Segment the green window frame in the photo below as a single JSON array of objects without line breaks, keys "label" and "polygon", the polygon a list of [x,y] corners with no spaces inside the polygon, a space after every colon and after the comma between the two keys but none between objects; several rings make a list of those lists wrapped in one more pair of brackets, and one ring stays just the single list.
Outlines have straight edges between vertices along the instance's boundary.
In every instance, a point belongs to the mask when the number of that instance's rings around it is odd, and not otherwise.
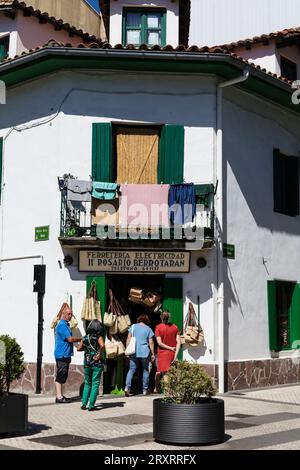
[{"label": "green window frame", "polygon": [[[184,158],[185,128],[182,126],[165,124],[161,128],[159,147],[159,156],[157,174],[157,184],[163,183],[166,184],[178,184],[183,183],[184,177]],[[94,123],[92,127],[92,176],[94,181],[111,182],[115,182],[115,172],[116,164],[113,149],[113,125],[109,122],[105,123]]]},{"label": "green window frame", "polygon": [[[122,31],[122,44],[125,46],[131,42],[127,40],[128,31],[139,31],[140,35],[140,41],[133,44],[137,46],[143,44],[147,44],[149,47],[155,44],[149,44],[148,37],[148,33],[160,33],[160,43],[157,44],[161,46],[166,46],[166,9],[158,8],[133,8],[123,8]],[[148,24],[148,17],[153,14],[160,15],[160,21],[158,27],[150,26]],[[135,14],[140,15],[140,21],[138,25],[134,26],[128,25],[128,14]]]},{"label": "green window frame", "polygon": [[0,61],[8,57],[9,49],[9,45],[10,37],[9,35],[5,35],[7,36],[0,37]]},{"label": "green window frame", "polygon": [[270,350],[278,352],[283,350],[300,349],[300,285],[295,282],[273,280],[268,282],[268,302],[269,324],[269,342]]},{"label": "green window frame", "polygon": [[[163,309],[169,311],[171,315],[171,320],[178,328],[181,334],[183,327],[184,315],[183,292],[183,282],[182,278],[168,278],[166,277],[164,281],[164,292]],[[183,351],[181,347],[178,357],[179,361],[183,359]]]},{"label": "green window frame", "polygon": [[288,156],[281,153],[279,149],[274,149],[273,156],[273,178],[274,200],[274,212],[275,212],[294,217],[299,215],[299,157],[293,156]]}]

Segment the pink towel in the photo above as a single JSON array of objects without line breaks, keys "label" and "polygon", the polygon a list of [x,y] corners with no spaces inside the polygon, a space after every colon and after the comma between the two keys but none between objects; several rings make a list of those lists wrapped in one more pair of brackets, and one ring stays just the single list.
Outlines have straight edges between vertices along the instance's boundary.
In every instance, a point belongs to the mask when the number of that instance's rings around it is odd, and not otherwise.
[{"label": "pink towel", "polygon": [[169,208],[168,203],[169,185],[159,184],[161,185],[151,184],[125,184],[120,187],[121,194],[120,211],[120,226],[147,227],[169,227]]}]

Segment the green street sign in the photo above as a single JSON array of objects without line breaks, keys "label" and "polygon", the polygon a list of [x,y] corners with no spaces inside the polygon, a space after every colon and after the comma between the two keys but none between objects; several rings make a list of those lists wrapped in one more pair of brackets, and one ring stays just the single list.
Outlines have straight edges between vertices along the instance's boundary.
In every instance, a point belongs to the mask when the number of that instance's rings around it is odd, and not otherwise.
[{"label": "green street sign", "polygon": [[41,227],[35,227],[35,241],[48,241],[49,239],[49,226],[45,226]]},{"label": "green street sign", "polygon": [[224,242],[223,247],[223,256],[224,258],[233,259],[234,261],[235,257],[235,245],[229,244],[225,244]]}]

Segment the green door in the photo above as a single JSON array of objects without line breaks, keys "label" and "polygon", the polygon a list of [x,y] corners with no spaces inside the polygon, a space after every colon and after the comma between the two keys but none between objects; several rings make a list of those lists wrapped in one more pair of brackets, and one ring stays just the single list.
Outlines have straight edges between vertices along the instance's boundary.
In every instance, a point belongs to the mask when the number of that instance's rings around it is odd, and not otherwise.
[{"label": "green door", "polygon": [[[96,283],[96,286],[98,298],[99,302],[100,300],[102,320],[107,309],[107,277],[104,275],[97,275],[95,276],[87,276],[86,281],[86,293],[88,294],[90,288],[93,281]],[[109,379],[108,375],[104,371],[103,378],[104,393],[109,393],[109,383],[108,379]]]},{"label": "green door", "polygon": [[[171,315],[171,319],[172,323],[176,324],[181,333],[183,326],[183,284],[181,278],[165,278],[164,283],[164,295],[163,308],[169,311]],[[179,354],[179,359],[182,360],[182,349]]]}]

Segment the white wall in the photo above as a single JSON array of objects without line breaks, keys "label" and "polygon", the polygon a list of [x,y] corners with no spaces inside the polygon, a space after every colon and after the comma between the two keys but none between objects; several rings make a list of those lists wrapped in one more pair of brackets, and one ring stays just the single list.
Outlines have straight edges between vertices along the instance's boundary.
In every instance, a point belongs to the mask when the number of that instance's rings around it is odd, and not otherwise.
[{"label": "white wall", "polygon": [[179,4],[178,0],[173,1],[171,0],[161,0],[151,1],[131,0],[129,1],[119,0],[110,2],[110,36],[109,40],[110,44],[114,45],[122,43],[122,16],[123,8],[131,6],[146,7],[152,7],[167,8],[166,43],[176,47],[178,45],[179,35]]},{"label": "white wall", "polygon": [[278,62],[276,56],[277,52],[275,42],[274,40],[267,45],[255,45],[248,50],[245,48],[238,48],[234,50],[234,53],[243,58],[260,66],[270,72],[278,74]]},{"label": "white wall", "polygon": [[253,0],[249,2],[238,0],[191,0],[191,15],[190,44],[204,45],[211,46],[227,43],[282,30],[286,28],[294,28],[299,27],[299,19],[300,9],[298,0]]},{"label": "white wall", "polygon": [[257,44],[252,46],[251,49],[241,48],[234,49],[234,53],[243,58],[260,66],[270,72],[275,73],[279,76],[281,76],[281,56],[282,56],[296,63],[298,68],[298,76],[300,76],[300,52],[298,46],[289,46],[281,48],[276,47],[275,41],[271,41],[268,45]]},{"label": "white wall", "polygon": [[216,278],[215,263],[216,263],[215,250],[210,251],[200,256],[206,258],[207,264],[205,268],[199,269],[196,263],[199,253],[192,254],[191,259],[191,270],[189,274],[184,276],[183,281],[183,296],[185,300],[184,309],[184,316],[187,316],[189,303],[192,302],[195,311],[200,317],[200,323],[204,332],[205,342],[199,346],[193,347],[183,346],[183,358],[190,361],[197,361],[203,363],[215,363],[217,359],[217,327],[215,305],[216,292],[215,287],[217,282]]},{"label": "white wall", "polygon": [[[57,183],[57,177],[69,172],[78,177],[88,179],[91,172],[92,123],[104,121],[129,121],[162,124],[180,124],[186,126],[186,151],[185,174],[186,180],[198,182],[212,182],[215,91],[215,80],[198,76],[185,76],[116,72],[62,72],[9,90],[5,114],[0,115],[0,135],[5,136],[2,204],[0,208],[0,258],[42,255],[47,266],[47,289],[45,301],[44,362],[53,362],[53,331],[48,327],[68,294],[73,296],[74,312],[79,320],[85,289],[85,275],[77,272],[76,260],[70,271],[65,268],[60,269],[58,261],[63,261],[64,254],[58,241],[60,217],[60,195]],[[3,262],[0,284],[0,331],[15,335],[24,350],[26,361],[34,361],[36,357],[37,314],[36,295],[32,293],[33,265],[40,260]],[[194,352],[202,362],[211,362],[214,352],[213,304],[211,297],[214,259],[208,254],[208,267],[202,270],[197,269],[193,258],[191,275],[183,275],[185,292],[194,303],[200,294],[201,304],[201,320],[205,329],[207,347]],[[50,241],[34,243],[34,227],[50,224]],[[82,358],[79,354],[74,361],[81,364]],[[59,115],[54,117],[63,102]],[[24,130],[17,132],[13,127]]]},{"label": "white wall", "polygon": [[[236,246],[236,259],[225,261],[227,276],[225,295],[225,303],[227,318],[228,354],[230,361],[270,357],[268,331],[267,280],[276,279],[300,282],[300,266],[296,258],[300,248],[300,230],[299,217],[289,217],[273,212],[273,148],[279,148],[288,155],[299,156],[300,128],[300,118],[295,116],[247,94],[233,89],[225,91],[224,116],[224,158],[227,163],[225,170],[227,177],[227,211],[224,216],[227,221],[227,230],[224,234],[224,241]],[[266,260],[265,266],[262,259]]]},{"label": "white wall", "polygon": [[38,18],[32,16],[30,17],[24,17],[22,12],[17,11],[15,19],[8,18],[4,14],[0,12],[0,37],[10,34],[9,58],[22,53],[23,51],[33,49],[45,45],[49,40],[54,39],[66,43],[70,43],[75,46],[82,42],[82,38],[75,36],[71,38],[65,30],[57,31],[55,30],[53,25],[49,24],[40,24]]}]

